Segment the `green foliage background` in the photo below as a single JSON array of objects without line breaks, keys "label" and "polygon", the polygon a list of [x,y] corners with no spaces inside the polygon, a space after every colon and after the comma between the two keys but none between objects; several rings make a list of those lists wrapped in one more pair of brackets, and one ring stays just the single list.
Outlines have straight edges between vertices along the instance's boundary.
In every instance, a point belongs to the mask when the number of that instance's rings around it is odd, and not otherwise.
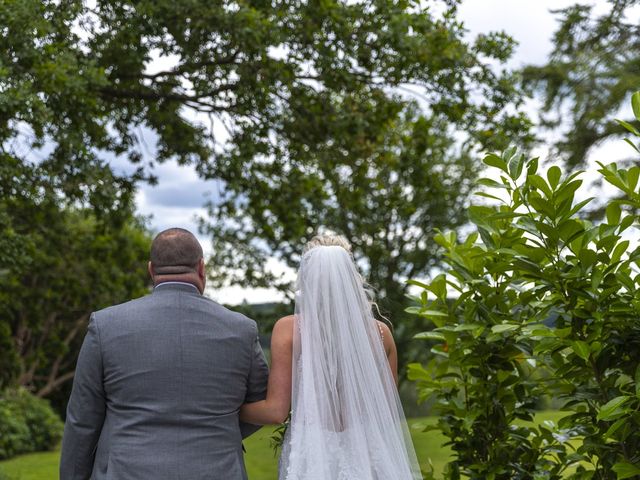
[{"label": "green foliage background", "polygon": [[[169,160],[194,167],[202,179],[215,180],[221,192],[212,199],[201,227],[210,236],[216,256],[210,263],[210,285],[277,286],[287,291],[289,285],[265,268],[272,256],[295,268],[304,242],[323,228],[345,234],[353,243],[355,255],[378,292],[383,313],[398,322],[406,304],[404,279],[424,274],[440,260],[430,251],[435,227],[460,226],[479,148],[503,148],[509,142],[531,143],[530,121],[516,109],[524,99],[512,72],[492,66],[508,61],[516,43],[505,33],[489,32],[469,41],[457,16],[458,0],[435,1],[425,5],[409,0],[278,2],[138,1],[0,0],[0,24],[5,29],[0,44],[0,141],[5,158],[25,164],[36,161],[64,198],[80,199],[98,215],[126,209],[137,181],[155,182],[153,165]],[[406,363],[413,327],[399,324],[396,333]],[[126,174],[113,172],[108,164],[115,158],[129,164]]]},{"label": "green foliage background", "polygon": [[[620,197],[608,205],[602,218],[587,220],[586,202],[574,201],[581,182],[576,174],[563,175],[557,166],[539,175],[537,161],[511,151],[485,157],[499,178],[480,179],[480,185],[503,193],[481,193],[499,206],[475,205],[468,212],[478,231],[460,243],[454,233],[438,234],[437,228],[455,229],[466,222],[465,206],[474,183],[480,150],[501,150],[510,142],[526,147],[532,143],[531,121],[518,111],[524,96],[521,85],[544,95],[544,114],[561,113],[568,99],[572,126],[557,147],[570,169],[581,164],[593,144],[625,130],[639,136],[635,121],[603,122],[638,84],[637,28],[623,19],[636,0],[612,1],[610,14],[595,19],[591,7],[575,6],[562,11],[554,51],[547,66],[525,68],[519,75],[494,67],[509,60],[516,42],[504,33],[487,33],[469,42],[456,15],[459,1],[449,0],[426,6],[403,0],[294,2],[119,1],[0,0],[0,311],[0,386],[23,385],[63,409],[88,312],[147,292],[145,266],[151,232],[135,214],[133,200],[138,181],[154,182],[153,165],[169,160],[192,165],[203,179],[217,181],[221,188],[200,225],[211,237],[216,256],[210,261],[211,284],[290,287],[265,268],[271,256],[295,268],[304,242],[320,229],[344,234],[353,242],[355,257],[378,293],[382,310],[395,324],[401,367],[411,359],[430,363],[410,369],[423,397],[435,402],[442,413],[438,426],[450,440],[455,456],[446,473],[452,478],[554,478],[567,473],[568,463],[579,462],[574,478],[630,478],[638,473],[638,254],[625,237],[638,221],[638,166],[600,165],[603,178],[618,189]],[[406,279],[424,276],[440,265],[444,254],[450,271],[426,285],[410,320],[404,316]],[[550,394],[572,412],[557,425],[521,425]],[[128,173],[115,173],[109,162],[115,158],[130,163]],[[419,337],[434,344],[431,349],[412,341],[414,332],[434,327]],[[172,60],[158,71],[149,69],[156,57]],[[153,154],[146,153],[145,132],[151,133]],[[448,289],[459,289],[458,300],[447,300]],[[561,115],[541,122],[556,128]],[[640,114],[640,98],[632,103],[636,119]]]},{"label": "green foliage background", "polygon": [[146,267],[150,237],[145,225],[135,216],[131,197],[118,190],[118,183],[108,169],[94,172],[94,186],[103,187],[100,200],[88,198],[92,193],[71,194],[59,185],[60,178],[53,176],[44,166],[25,163],[6,155],[0,165],[0,213],[5,219],[0,225],[0,237],[6,246],[0,257],[0,350],[0,387],[19,385],[26,387],[39,396],[47,396],[54,400],[60,413],[64,410],[77,355],[90,314],[94,310],[144,294],[148,287]]},{"label": "green foliage background", "polygon": [[[592,198],[574,202],[581,183],[579,172],[564,176],[558,166],[549,167],[545,176],[538,174],[538,159],[528,160],[512,148],[500,156],[491,154],[484,159],[496,178],[481,178],[478,183],[490,190],[479,193],[492,204],[470,207],[469,215],[477,230],[460,243],[452,232],[436,236],[445,253],[448,269],[429,284],[415,283],[425,290],[412,312],[429,319],[435,328],[417,336],[429,342],[434,356],[428,366],[410,365],[410,378],[416,380],[423,398],[435,397],[438,427],[449,439],[456,459],[448,465],[447,478],[562,478],[571,464],[579,465],[569,478],[620,479],[640,476],[640,245],[630,249],[629,230],[638,228],[640,166],[622,169],[614,163],[600,166],[603,179],[621,191],[622,197],[608,202],[605,217],[594,224],[580,215]],[[560,399],[566,415],[556,425],[522,426],[515,421],[532,419],[539,400],[546,395]],[[631,105],[640,122],[640,93],[635,93]],[[640,133],[632,124],[621,123],[638,138]],[[447,300],[449,288],[458,295],[454,302]]]}]

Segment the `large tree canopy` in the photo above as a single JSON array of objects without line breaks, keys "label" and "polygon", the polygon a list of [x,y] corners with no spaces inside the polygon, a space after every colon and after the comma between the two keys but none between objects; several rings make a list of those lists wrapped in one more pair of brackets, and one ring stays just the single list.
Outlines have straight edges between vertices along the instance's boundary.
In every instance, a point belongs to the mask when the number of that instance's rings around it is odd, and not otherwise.
[{"label": "large tree canopy", "polygon": [[639,0],[609,0],[610,12],[600,16],[595,15],[593,5],[578,4],[557,11],[560,24],[553,38],[554,47],[547,64],[540,66],[528,66],[523,71],[524,82],[535,90],[543,100],[543,126],[555,129],[564,125],[562,138],[556,144],[557,150],[571,168],[583,164],[590,149],[608,138],[621,136],[627,131],[614,120],[620,117],[619,110],[640,86],[640,28],[636,18],[633,22],[628,18],[631,8],[640,4]]},{"label": "large tree canopy", "polygon": [[[353,133],[343,128],[369,125],[400,100],[389,93],[388,87],[413,85],[434,113],[468,126],[471,133],[489,138],[501,130],[494,127],[520,119],[505,112],[513,97],[513,85],[483,62],[484,58],[502,60],[509,56],[514,43],[502,34],[480,36],[472,46],[463,41],[464,28],[455,19],[456,1],[432,2],[429,9],[407,0],[278,2],[249,1],[209,2],[204,0],[100,1],[88,5],[82,1],[2,0],[0,18],[3,34],[0,40],[0,138],[4,144],[28,124],[35,147],[47,141],[56,146],[46,159],[67,174],[104,152],[126,155],[133,163],[143,160],[145,145],[135,127],[144,126],[158,133],[154,161],[176,158],[182,163],[195,162],[204,174],[229,178],[229,164],[264,157],[287,155],[303,160],[330,137],[349,137]],[[193,116],[196,111],[228,129],[223,139]],[[335,124],[335,115],[343,118],[339,129]]]},{"label": "large tree canopy", "polygon": [[[35,151],[41,158],[37,166],[56,182],[61,195],[80,198],[101,212],[107,198],[120,195],[125,204],[135,180],[153,178],[152,164],[170,159],[195,166],[203,178],[220,180],[221,196],[212,199],[211,218],[202,222],[214,239],[213,279],[253,286],[277,282],[265,269],[266,260],[274,254],[294,267],[304,240],[321,226],[347,235],[355,245],[355,254],[393,313],[402,310],[405,278],[423,275],[434,263],[430,245],[433,228],[460,224],[461,210],[474,170],[472,159],[477,148],[504,148],[506,141],[529,140],[528,119],[517,111],[521,97],[512,76],[499,67],[511,54],[515,42],[503,33],[489,33],[467,42],[464,26],[456,19],[457,0],[424,2],[409,0],[233,1],[115,0],[0,0],[0,140],[4,154],[23,162]],[[132,175],[101,184],[95,181],[113,155],[123,157],[139,167]],[[151,130],[156,145],[146,145],[143,131]]]}]

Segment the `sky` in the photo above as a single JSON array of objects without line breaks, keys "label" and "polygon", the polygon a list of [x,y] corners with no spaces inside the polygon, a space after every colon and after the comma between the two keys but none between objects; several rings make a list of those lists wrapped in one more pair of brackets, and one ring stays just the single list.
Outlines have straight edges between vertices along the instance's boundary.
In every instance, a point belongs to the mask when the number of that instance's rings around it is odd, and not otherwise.
[{"label": "sky", "polygon": [[[552,48],[552,37],[558,23],[550,10],[574,5],[575,1],[559,0],[466,0],[461,5],[459,17],[469,31],[470,40],[479,33],[502,30],[511,35],[519,44],[508,66],[514,69],[524,64],[543,64]],[[159,180],[157,186],[141,184],[136,199],[139,213],[148,217],[152,230],[159,231],[172,226],[187,228],[198,235],[207,254],[212,254],[208,239],[197,233],[197,216],[206,216],[206,211],[203,207],[208,197],[217,191],[216,183],[212,181],[206,182],[200,179],[192,168],[176,165],[174,161],[155,166],[155,173]],[[281,295],[273,289],[248,289],[240,287],[230,287],[214,291],[208,290],[207,294],[215,300],[227,304],[237,304],[246,300],[252,303],[281,300]],[[607,11],[607,2],[603,0],[581,1],[595,6],[597,14]],[[286,271],[286,267],[273,262],[272,267],[278,271]],[[619,145],[602,147],[626,150],[622,141]],[[602,152],[597,150],[592,154],[596,157]],[[611,158],[611,151],[607,150],[607,158]],[[294,273],[288,272],[292,279]]]}]

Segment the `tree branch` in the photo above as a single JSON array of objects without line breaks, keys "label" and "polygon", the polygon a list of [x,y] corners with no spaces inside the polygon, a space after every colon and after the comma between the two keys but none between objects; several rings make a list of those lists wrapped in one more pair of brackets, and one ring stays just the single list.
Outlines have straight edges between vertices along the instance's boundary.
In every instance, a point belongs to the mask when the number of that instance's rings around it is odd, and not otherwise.
[{"label": "tree branch", "polygon": [[135,78],[142,78],[154,80],[161,77],[180,76],[193,72],[206,67],[228,65],[234,64],[239,65],[236,61],[240,51],[236,51],[231,54],[223,58],[207,61],[199,62],[183,65],[174,69],[157,72],[153,74],[149,74],[143,73],[139,75],[122,75],[121,78],[126,78],[130,79]]},{"label": "tree branch", "polygon": [[42,388],[36,392],[36,397],[45,397],[51,393],[60,386],[69,380],[73,378],[75,374],[75,369],[62,375],[51,382],[49,382]]},{"label": "tree branch", "polygon": [[[62,362],[64,360],[65,354],[59,354],[51,365],[45,386],[44,386],[35,394],[40,397],[46,396],[67,380],[73,377],[74,371],[66,373],[58,377]],[[68,333],[63,342],[67,347],[78,333],[81,327],[85,325],[89,317],[89,313],[85,313],[78,318],[75,323],[73,328]]]},{"label": "tree branch", "polygon": [[[161,93],[149,90],[145,91],[139,90],[121,90],[109,87],[104,87],[99,89],[99,93],[104,96],[111,98],[134,99],[140,99],[156,101],[163,100],[182,102],[199,111],[210,112],[233,111],[231,108],[214,104],[203,100],[202,97],[176,93],[175,92],[167,93]],[[207,94],[211,96],[215,95],[215,91],[212,91]],[[220,93],[225,88],[219,88]]]}]

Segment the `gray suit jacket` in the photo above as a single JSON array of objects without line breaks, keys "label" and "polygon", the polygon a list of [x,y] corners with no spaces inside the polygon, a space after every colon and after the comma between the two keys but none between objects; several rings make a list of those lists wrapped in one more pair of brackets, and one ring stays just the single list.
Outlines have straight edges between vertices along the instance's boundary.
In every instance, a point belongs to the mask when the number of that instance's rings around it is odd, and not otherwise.
[{"label": "gray suit jacket", "polygon": [[241,439],[259,428],[240,423],[238,414],[241,404],[263,399],[266,394],[268,371],[262,350],[259,344],[256,323],[241,314],[233,312],[204,297],[191,285],[179,283],[159,284],[151,295],[93,313],[79,357],[65,424],[60,467],[60,480],[181,480],[246,479]]}]

